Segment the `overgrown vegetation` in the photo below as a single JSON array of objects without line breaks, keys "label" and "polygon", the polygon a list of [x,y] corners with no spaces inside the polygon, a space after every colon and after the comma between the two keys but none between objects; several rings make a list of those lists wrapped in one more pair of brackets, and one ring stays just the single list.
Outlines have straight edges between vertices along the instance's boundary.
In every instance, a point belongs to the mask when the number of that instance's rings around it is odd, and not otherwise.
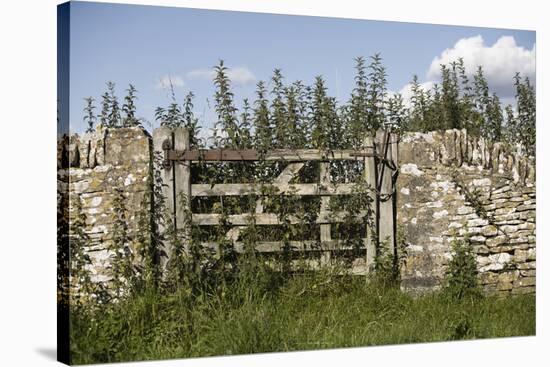
[{"label": "overgrown vegetation", "polygon": [[[388,95],[385,67],[379,54],[372,57],[369,64],[362,56],[356,59],[355,86],[348,102],[341,105],[327,93],[326,81],[319,75],[310,87],[299,81],[286,84],[281,70],[276,69],[269,83],[258,81],[255,101],[244,101],[241,111],[236,106],[227,69],[222,60],[215,68],[215,113],[213,140],[207,143],[199,138],[199,119],[193,114],[193,92],[188,93],[180,105],[172,88],[170,105],[157,108],[155,117],[162,126],[188,128],[191,146],[257,150],[263,159],[255,163],[200,163],[192,166],[191,174],[193,183],[256,182],[261,188],[261,195],[197,198],[179,197],[179,205],[184,209],[184,229],[177,227],[163,195],[160,152],[154,153],[146,192],[135,222],[129,222],[124,191],[116,188],[112,208],[111,279],[108,290],[91,282],[87,267],[90,261],[84,250],[88,241],[80,201],[76,200],[71,225],[71,273],[78,290],[73,301],[82,306],[71,314],[71,343],[74,364],[322,348],[533,334],[534,330],[534,298],[525,296],[506,300],[478,297],[475,260],[467,241],[455,241],[446,287],[441,293],[414,299],[399,291],[399,261],[387,240],[376,244],[375,264],[368,281],[347,275],[350,256],[365,256],[364,240],[373,229],[373,188],[364,183],[362,161],[329,163],[330,180],[334,183],[357,183],[354,193],[331,198],[328,212],[345,211],[343,222],[331,226],[332,238],[343,242],[345,249],[326,266],[318,251],[294,251],[293,241],[313,241],[312,250],[320,249],[318,218],[321,197],[290,197],[264,185],[279,175],[286,163],[264,161],[266,151],[276,148],[359,149],[380,127],[396,132],[466,128],[472,134],[485,137],[490,141],[505,140],[512,144],[521,143],[529,153],[535,154],[535,94],[528,78],[515,77],[517,110],[508,105],[504,112],[497,95],[490,91],[481,66],[472,82],[467,77],[462,60],[441,67],[441,84],[428,91],[421,87],[417,77],[413,77],[411,106],[406,106],[401,95]],[[113,83],[107,82],[107,91],[101,96],[100,113],[96,117],[93,97],[86,98],[84,120],[90,133],[98,123],[107,128],[139,126],[144,122],[136,116],[136,88],[130,84],[121,107]],[[319,182],[319,162],[307,162],[292,182]],[[207,227],[193,225],[190,213],[219,213],[218,225]],[[257,226],[255,214],[257,208],[276,214],[281,226]],[[260,241],[281,240],[281,251],[276,255],[260,255],[255,247]],[[248,221],[234,237],[228,237],[230,214],[248,214]],[[236,254],[235,241],[243,245],[242,254]],[[83,298],[98,300],[88,308]],[[164,245],[173,251],[167,261]]]},{"label": "overgrown vegetation", "polygon": [[[471,135],[484,137],[490,141],[505,141],[512,144],[521,143],[528,154],[535,155],[536,100],[534,87],[529,79],[517,73],[512,81],[516,90],[515,106],[502,104],[496,93],[492,92],[481,65],[472,78],[468,76],[462,59],[441,66],[440,81],[431,88],[424,88],[415,74],[412,79],[410,104],[405,104],[400,94],[390,94],[387,89],[387,74],[380,54],[370,57],[370,62],[361,56],[355,59],[356,65],[355,86],[347,103],[338,106],[335,98],[328,95],[323,76],[316,76],[313,85],[309,86],[299,80],[286,84],[281,69],[275,69],[272,77],[267,84],[263,81],[257,82],[256,101],[243,100],[241,112],[236,107],[227,68],[222,60],[214,69],[216,90],[214,98],[217,121],[214,121],[213,138],[209,145],[218,147],[237,148],[253,147],[261,151],[274,148],[346,148],[359,147],[363,144],[362,137],[381,128],[402,132],[407,131],[426,131],[466,128]],[[136,117],[136,88],[130,85],[121,108],[115,92],[115,83],[107,82],[107,90],[101,97],[101,111],[97,117],[94,112],[96,106],[92,97],[85,98],[84,119],[88,131],[92,131],[97,122],[106,127],[124,127],[140,125],[143,121]],[[164,126],[189,128],[192,147],[208,143],[199,139],[199,119],[193,114],[193,93],[189,92],[180,105],[172,88],[171,93],[171,103],[166,107],[157,107],[155,119]],[[272,85],[271,90],[267,90],[266,84]]]},{"label": "overgrown vegetation", "polygon": [[475,298],[481,296],[481,290],[478,284],[477,276],[478,274],[476,260],[474,252],[468,238],[464,239],[457,239],[455,238],[452,243],[452,257],[448,265],[447,270],[446,284],[444,291],[447,295],[454,299]]},{"label": "overgrown vegetation", "polygon": [[73,362],[77,364],[190,357],[362,346],[531,335],[535,333],[535,296],[525,296],[503,299],[489,297],[476,299],[467,298],[451,300],[442,293],[413,298],[394,288],[374,287],[357,278],[337,278],[330,274],[319,273],[289,278],[283,284],[269,276],[256,274],[257,280],[234,283],[223,295],[191,297],[185,288],[169,294],[151,291],[109,306],[101,314],[73,313],[71,323]]}]

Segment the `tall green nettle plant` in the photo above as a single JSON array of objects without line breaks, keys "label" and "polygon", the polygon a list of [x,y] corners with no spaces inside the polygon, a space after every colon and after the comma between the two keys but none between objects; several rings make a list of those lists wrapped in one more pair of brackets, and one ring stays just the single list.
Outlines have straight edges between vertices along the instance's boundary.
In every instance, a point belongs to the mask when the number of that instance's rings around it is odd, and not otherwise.
[{"label": "tall green nettle plant", "polygon": [[504,119],[500,98],[494,92],[490,98],[488,107],[487,111],[488,119],[487,117],[488,122],[487,127],[485,131],[482,130],[482,136],[484,136],[493,142],[497,142],[502,140],[503,136],[502,132]]},{"label": "tall green nettle plant", "polygon": [[534,156],[536,148],[536,96],[534,88],[531,84],[528,77],[522,78],[520,74],[516,73],[514,79],[516,90],[516,96],[517,112],[510,127],[510,133],[509,135],[513,143],[521,143],[525,148],[528,154]]},{"label": "tall green nettle plant", "polygon": [[431,104],[430,115],[433,121],[430,123],[431,129],[438,130],[443,130],[447,128],[445,107],[443,102],[442,93],[442,87],[438,84],[434,84],[433,89],[433,100]]},{"label": "tall green nettle plant", "polygon": [[100,123],[103,127],[111,127],[109,117],[110,113],[111,99],[109,94],[106,90],[101,96],[101,111],[99,115],[99,119]]},{"label": "tall green nettle plant", "polygon": [[109,81],[107,84],[110,106],[109,114],[108,119],[109,127],[115,127],[113,128],[121,127],[121,119],[120,108],[119,104],[118,99],[115,93],[115,83]]},{"label": "tall green nettle plant", "polygon": [[185,123],[184,118],[181,107],[177,102],[175,93],[173,85],[170,79],[170,96],[171,102],[167,108],[157,107],[155,111],[155,120],[159,122],[161,126],[166,126],[172,128],[182,127]]},{"label": "tall green nettle plant", "polygon": [[[246,146],[248,133],[244,132],[241,127],[234,101],[234,95],[231,89],[231,81],[228,73],[229,69],[224,64],[223,60],[220,60],[219,64],[214,67],[215,76],[214,80],[214,84],[216,88],[214,96],[217,119],[215,126],[215,131],[221,131],[226,135],[220,138],[221,146],[231,149],[242,149]],[[245,179],[250,176],[249,171],[249,165],[245,162],[235,162],[230,164],[221,163],[216,166],[218,172],[217,176],[221,178],[224,183],[238,181]],[[222,197],[220,199],[222,207],[240,208],[242,200],[238,197]]]},{"label": "tall green nettle plant", "polygon": [[95,129],[94,130],[94,125],[97,121],[97,117],[94,112],[95,108],[94,103],[95,100],[91,97],[86,97],[88,98],[84,98],[85,102],[85,106],[84,111],[85,114],[83,119],[86,125],[87,125],[86,132],[87,133],[92,133]]},{"label": "tall green nettle plant", "polygon": [[181,237],[182,229],[177,227],[176,222],[172,216],[171,218],[171,213],[167,211],[165,215],[169,219],[167,222],[167,227],[165,231],[166,241],[171,249],[171,253],[167,263],[166,270],[165,284],[171,289],[175,290],[183,286],[185,270],[184,267],[185,262],[184,243]]},{"label": "tall green nettle plant", "polygon": [[127,90],[127,94],[124,99],[124,103],[122,107],[122,111],[124,112],[125,116],[123,120],[122,127],[131,127],[140,125],[138,118],[136,116],[136,108],[135,101],[138,97],[136,95],[137,91],[133,84],[129,84],[129,86]]},{"label": "tall green nettle plant", "polygon": [[82,200],[79,195],[71,196],[71,202],[73,207],[70,225],[69,248],[70,272],[72,290],[71,288],[72,296],[71,303],[78,306],[84,305],[94,293],[94,289],[89,268],[93,264],[85,248],[90,245],[90,238],[86,231],[86,223],[87,217],[82,208]]},{"label": "tall green nettle plant", "polygon": [[449,262],[446,274],[446,282],[445,292],[453,298],[460,299],[467,297],[476,297],[480,295],[480,292],[477,279],[477,265],[475,255],[471,245],[467,239],[457,239],[455,238],[452,243],[452,257]]},{"label": "tall green nettle plant", "polygon": [[426,132],[432,129],[428,125],[429,118],[428,113],[430,98],[429,91],[425,91],[418,81],[418,76],[414,74],[411,84],[411,90],[412,94],[411,99],[411,108],[409,111],[409,124],[406,129]]},{"label": "tall green nettle plant", "polygon": [[458,129],[462,128],[462,122],[460,112],[460,95],[456,70],[456,65],[454,62],[449,65],[441,65],[441,95],[445,124],[442,128],[449,129]]},{"label": "tall green nettle plant", "polygon": [[185,97],[183,107],[182,115],[183,125],[189,132],[189,141],[191,147],[196,147],[200,146],[199,135],[200,128],[198,124],[198,118],[196,118],[193,111],[194,105],[193,106],[194,93],[190,91]]},{"label": "tall green nettle plant", "polygon": [[356,65],[355,86],[352,92],[351,99],[349,103],[348,116],[347,140],[351,142],[351,146],[357,148],[363,143],[361,138],[367,130],[369,125],[368,118],[368,112],[367,108],[369,95],[368,89],[367,69],[364,57],[359,57],[355,59]]},{"label": "tall green nettle plant", "polygon": [[239,128],[242,132],[242,140],[241,144],[243,148],[248,148],[246,149],[252,148],[253,143],[251,130],[252,126],[252,120],[251,107],[249,102],[246,97],[243,101],[242,113],[240,115]]},{"label": "tall green nettle plant", "polygon": [[387,104],[386,128],[391,131],[395,133],[400,134],[405,131],[408,125],[408,113],[407,109],[404,104],[404,102],[401,93],[397,93],[388,99]]},{"label": "tall green nettle plant", "polygon": [[160,264],[163,253],[162,249],[165,238],[164,232],[160,230],[166,226],[166,205],[162,187],[163,183],[161,168],[162,157],[160,152],[153,153],[153,160],[147,180],[147,189],[144,193],[138,214],[136,234],[137,245],[136,249],[140,260],[138,268],[139,276],[139,283],[138,288],[143,289],[150,288],[157,289],[160,283],[162,273]]},{"label": "tall green nettle plant", "polygon": [[113,228],[112,239],[109,243],[108,249],[111,253],[111,261],[110,265],[114,294],[117,299],[126,294],[128,290],[131,290],[134,282],[134,254],[131,247],[132,241],[130,234],[128,223],[128,213],[126,205],[126,199],[124,192],[121,188],[116,188],[114,194],[112,205],[112,216]]},{"label": "tall green nettle plant", "polygon": [[463,58],[461,56],[455,64],[455,71],[458,75],[459,82],[460,98],[459,102],[460,106],[460,114],[462,121],[463,127],[472,130],[473,108],[473,91],[466,70]]},{"label": "tall green nettle plant", "polygon": [[366,103],[367,113],[367,122],[366,131],[374,135],[376,131],[384,126],[385,120],[385,103],[387,92],[387,75],[384,67],[382,63],[382,59],[379,53],[378,53],[371,57],[371,62],[368,68],[370,70],[368,74],[367,95]]},{"label": "tall green nettle plant", "polygon": [[269,150],[272,145],[272,137],[270,121],[270,116],[267,97],[266,96],[267,93],[264,82],[260,81],[257,85],[255,106],[254,109],[254,117],[253,124],[255,129],[254,144],[254,148],[259,151],[260,154],[264,154]]},{"label": "tall green nettle plant", "polygon": [[491,100],[488,84],[481,66],[479,66],[475,75],[474,76],[473,100],[474,104],[474,115],[475,119],[472,128],[476,133],[487,136],[491,130],[489,128],[490,122],[488,118]]},{"label": "tall green nettle plant", "polygon": [[215,126],[217,131],[223,131],[228,137],[222,138],[225,146],[234,149],[236,149],[242,146],[242,134],[238,124],[237,113],[236,115],[237,109],[234,105],[234,95],[231,89],[231,83],[227,73],[228,69],[224,64],[223,60],[220,60],[219,64],[214,67],[215,74],[214,83],[216,87],[216,91],[214,96],[215,102],[215,109],[217,116],[217,120]]},{"label": "tall green nettle plant", "polygon": [[291,85],[284,88],[284,104],[285,102],[284,111],[285,115],[284,119],[286,123],[287,131],[286,144],[288,148],[299,148],[305,146],[306,142],[305,132],[304,131],[306,108],[304,100],[305,96],[304,87],[301,81],[296,81]]},{"label": "tall green nettle plant", "polygon": [[332,119],[336,117],[334,109],[334,105],[327,95],[327,89],[324,81],[321,76],[317,76],[315,79],[314,87],[312,91],[312,104],[310,105],[309,120],[309,125],[311,126],[312,136],[312,147],[320,149],[327,149],[330,145],[329,127]]},{"label": "tall green nettle plant", "polygon": [[271,124],[274,129],[274,141],[273,148],[284,148],[290,146],[289,142],[291,138],[286,117],[284,98],[284,92],[283,77],[280,69],[275,69],[271,81],[273,86],[271,92],[272,99],[271,106],[271,117],[272,121]]}]

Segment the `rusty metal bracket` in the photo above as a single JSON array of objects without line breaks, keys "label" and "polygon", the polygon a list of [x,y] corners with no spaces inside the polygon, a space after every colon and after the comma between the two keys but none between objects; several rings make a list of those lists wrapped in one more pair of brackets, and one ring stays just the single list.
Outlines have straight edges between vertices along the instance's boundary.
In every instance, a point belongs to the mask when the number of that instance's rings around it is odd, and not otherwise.
[{"label": "rusty metal bracket", "polygon": [[166,169],[170,168],[172,164],[170,157],[170,152],[172,148],[172,143],[170,139],[169,139],[164,140],[162,144],[163,154],[164,152],[162,166]]}]

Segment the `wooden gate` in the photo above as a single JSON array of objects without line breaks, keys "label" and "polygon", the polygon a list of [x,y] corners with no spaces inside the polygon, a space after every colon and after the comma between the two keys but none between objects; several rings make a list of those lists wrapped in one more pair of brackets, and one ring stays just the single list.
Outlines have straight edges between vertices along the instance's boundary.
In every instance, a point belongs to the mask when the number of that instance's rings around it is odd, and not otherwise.
[{"label": "wooden gate", "polygon": [[[330,183],[330,161],[346,160],[351,161],[364,161],[363,179],[371,189],[368,194],[372,200],[373,222],[374,227],[363,240],[366,257],[365,271],[372,269],[378,245],[381,241],[386,241],[392,254],[396,256],[396,201],[395,186],[398,170],[398,141],[396,135],[380,130],[375,137],[368,136],[364,140],[364,146],[358,150],[280,149],[269,151],[263,156],[263,160],[284,162],[288,164],[278,176],[268,185],[283,194],[300,196],[321,196],[321,206],[317,221],[320,227],[320,246],[316,249],[323,252],[325,258],[329,258],[332,251],[341,248],[342,243],[331,238],[331,223],[342,221],[343,213],[330,213],[328,207],[331,196],[352,194],[355,183]],[[257,151],[248,149],[240,150],[218,149],[202,150],[190,149],[188,130],[181,128],[161,127],[153,131],[153,147],[155,152],[163,152],[163,192],[176,227],[181,228],[185,225],[184,212],[191,207],[181,208],[177,198],[181,192],[188,198],[187,206],[193,197],[213,197],[256,194],[261,196],[261,185],[253,183],[207,184],[195,184],[191,182],[191,165],[201,162],[239,162],[260,160],[260,155]],[[249,214],[232,214],[227,217],[227,222],[233,226],[226,235],[232,241],[237,252],[242,251],[243,245],[237,241],[241,229],[248,224]],[[320,179],[318,183],[290,183],[307,161],[319,161]],[[260,200],[256,202],[255,219],[256,225],[280,225],[278,217],[275,213],[266,213]],[[192,213],[192,223],[201,226],[218,225],[221,214]],[[260,252],[281,252],[282,242],[265,241],[258,243],[256,249]],[[292,241],[291,248],[304,251],[311,249],[311,241]],[[291,224],[298,223],[298,218],[289,217]],[[171,248],[165,248],[167,258],[171,256]],[[210,242],[204,246],[213,246]]]}]

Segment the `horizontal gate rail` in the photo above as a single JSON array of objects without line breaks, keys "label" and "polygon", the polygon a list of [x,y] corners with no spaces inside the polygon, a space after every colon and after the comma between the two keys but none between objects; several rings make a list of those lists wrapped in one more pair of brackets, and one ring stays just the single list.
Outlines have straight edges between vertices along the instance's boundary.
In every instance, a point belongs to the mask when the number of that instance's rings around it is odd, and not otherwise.
[{"label": "horizontal gate rail", "polygon": [[[363,239],[363,246],[359,247],[359,248],[347,245],[345,241],[340,240],[320,241],[311,240],[297,241],[289,241],[289,251],[309,252],[320,251],[348,250],[361,249],[365,250],[367,240]],[[276,253],[284,250],[284,243],[281,241],[261,241],[256,243],[255,247],[256,251],[263,253]],[[204,242],[200,244],[204,247],[217,251],[219,248],[219,244],[215,242]],[[244,243],[240,241],[233,242],[234,248],[237,253],[241,253],[244,252]]]},{"label": "horizontal gate rail", "polygon": [[[193,224],[206,226],[211,225],[218,225],[223,217],[223,214],[203,213],[192,213],[192,220]],[[321,212],[316,221],[317,224],[322,224],[339,223],[343,222],[347,213],[344,210],[339,212]],[[256,225],[278,225],[282,224],[277,214],[271,213],[258,213],[253,215]],[[251,214],[234,214],[225,216],[226,223],[236,226],[247,226],[251,220]],[[292,215],[288,217],[290,224],[299,224],[303,222],[300,218]],[[354,218],[360,219],[366,215],[366,211],[358,213],[354,213]]]},{"label": "horizontal gate rail", "polygon": [[[367,146],[362,150],[330,150],[308,149],[279,149],[268,151],[263,157],[267,161],[285,161],[289,162],[312,161],[343,160],[360,160],[366,157],[374,157],[374,154],[366,152]],[[165,161],[191,161],[195,162],[206,161],[218,162],[223,161],[257,161],[261,160],[262,156],[258,151],[251,149],[232,150],[228,149],[205,149],[183,150],[164,149],[165,155]]]},{"label": "horizontal gate rail", "polygon": [[196,197],[219,196],[233,196],[248,195],[252,194],[261,195],[266,192],[270,194],[280,194],[304,196],[321,196],[344,195],[348,195],[353,193],[353,188],[359,186],[356,184],[334,184],[322,185],[314,183],[310,184],[264,184],[262,192],[262,184],[243,184],[191,184],[191,195]]}]

